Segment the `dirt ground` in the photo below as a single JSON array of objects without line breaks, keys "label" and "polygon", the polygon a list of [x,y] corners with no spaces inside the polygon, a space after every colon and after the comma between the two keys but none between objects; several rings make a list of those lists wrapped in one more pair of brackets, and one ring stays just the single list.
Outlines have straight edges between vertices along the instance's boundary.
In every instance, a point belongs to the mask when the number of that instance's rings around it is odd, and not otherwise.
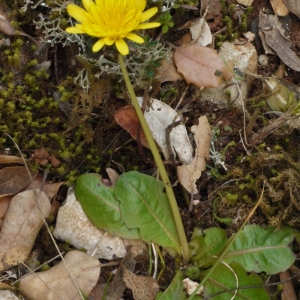
[{"label": "dirt ground", "polygon": [[[219,129],[214,143],[217,152],[222,153],[226,169],[215,165],[212,159],[207,160],[207,169],[196,184],[200,193],[194,197],[200,202],[189,211],[190,196],[178,185],[174,187],[188,240],[196,225],[204,229],[214,226],[226,229],[229,235],[237,230],[262,194],[264,199],[249,223],[263,225],[272,225],[278,228],[287,225],[300,230],[300,138],[299,125],[293,128],[283,122],[277,125],[278,114],[268,113],[270,109],[262,97],[265,93],[261,79],[254,79],[248,97],[244,101],[246,114],[231,103],[221,109],[216,105],[202,101],[198,88],[183,81],[160,83],[153,81],[149,96],[158,99],[163,97],[165,102],[172,105],[177,104],[185,91],[185,96],[178,109],[187,108],[183,114],[189,134],[191,125],[196,125],[199,117],[206,114],[212,128]],[[30,69],[22,69],[22,61],[31,59],[30,42],[25,43],[21,48],[16,45],[17,38],[26,41],[26,36],[8,36],[3,33],[3,38],[9,38],[12,44],[4,47],[4,51],[0,52],[1,75],[9,86],[9,74],[14,74],[14,86],[25,81],[30,87],[30,95],[35,102],[31,111],[37,122],[27,129],[23,109],[24,104],[22,91],[15,91],[7,97],[18,97],[15,111],[3,110],[0,131],[1,142],[0,149],[3,154],[6,148],[10,148],[10,154],[19,155],[10,140],[1,132],[6,132],[14,137],[24,155],[30,158],[38,149],[46,148],[48,153],[59,161],[58,165],[42,164],[33,158],[36,169],[49,171],[48,179],[56,182],[65,181],[70,185],[74,182],[77,176],[86,172],[98,172],[105,176],[105,167],[115,168],[119,172],[134,170],[153,175],[155,168],[150,151],[142,147],[123,129],[114,121],[114,113],[128,102],[124,84],[115,75],[103,74],[101,83],[94,78],[91,82],[92,88],[86,93],[72,81],[82,66],[89,68],[95,74],[97,70],[76,57],[78,50],[75,46],[63,47],[62,43],[57,43],[41,53],[40,62],[47,61],[51,63],[46,75],[30,79]],[[156,39],[160,34],[160,41],[180,45],[181,39],[188,29],[178,30],[183,24],[199,16],[199,10],[182,8],[172,11],[174,26],[165,34],[161,35],[159,30],[151,30],[151,38]],[[258,30],[256,21],[260,10],[272,10],[269,0],[254,0],[247,17],[245,30],[240,29],[238,17],[234,12],[230,15],[233,31],[241,41],[245,31]],[[25,14],[26,20],[13,10],[13,6],[6,2],[13,17],[17,19],[23,31],[36,38],[43,35],[42,30],[35,28],[32,21],[40,14],[48,14],[49,10],[40,6],[35,10],[31,10]],[[224,20],[226,12],[229,14],[229,7],[237,3],[232,0],[226,0],[226,11],[221,9],[218,13],[206,19],[213,35],[218,33],[227,25]],[[300,19],[291,13],[291,37],[292,50],[300,56]],[[277,55],[269,55],[268,65],[258,65],[258,75],[271,76],[279,68],[281,61]],[[55,97],[56,90],[65,96],[71,107],[57,109],[54,113],[46,97]],[[161,287],[167,287],[173,277],[175,270],[175,262],[166,256],[166,270],[160,283]],[[299,94],[300,73],[286,66],[283,80],[293,84]],[[36,249],[43,249],[43,255],[50,256],[54,250],[45,234],[41,234],[40,238],[36,243]],[[57,207],[63,202],[67,189],[65,185],[60,190],[54,202]],[[171,164],[166,164],[171,181],[175,183],[177,179],[176,168]],[[253,43],[259,55],[264,53],[264,49],[258,38]],[[111,269],[107,268],[101,275],[102,281],[106,282]],[[116,58],[109,49],[105,49],[102,54],[110,58]],[[144,90],[136,86],[136,94],[143,96]],[[140,274],[145,273],[145,266],[140,262]],[[129,290],[126,299],[133,299]],[[39,108],[36,103],[44,99]],[[21,62],[14,61],[18,55]],[[216,37],[216,48],[220,41]],[[48,122],[47,115],[53,120]],[[5,97],[2,89],[1,98]],[[295,285],[296,289],[300,290],[300,286]]]}]

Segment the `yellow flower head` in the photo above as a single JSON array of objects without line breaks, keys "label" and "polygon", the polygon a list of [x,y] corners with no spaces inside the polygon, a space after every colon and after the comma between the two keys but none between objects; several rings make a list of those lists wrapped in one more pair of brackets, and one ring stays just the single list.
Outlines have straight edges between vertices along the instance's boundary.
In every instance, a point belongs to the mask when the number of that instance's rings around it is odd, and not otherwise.
[{"label": "yellow flower head", "polygon": [[67,9],[68,13],[80,23],[66,29],[67,33],[83,34],[87,34],[91,36],[100,38],[93,46],[92,51],[97,52],[105,45],[111,46],[115,43],[118,50],[122,55],[126,55],[130,52],[127,43],[123,40],[126,38],[137,43],[144,43],[144,39],[131,31],[153,28],[162,25],[157,22],[142,23],[157,13],[158,9],[155,7],[143,12],[146,6],[146,0],[94,0],[82,0],[84,9],[74,4],[68,4]]}]

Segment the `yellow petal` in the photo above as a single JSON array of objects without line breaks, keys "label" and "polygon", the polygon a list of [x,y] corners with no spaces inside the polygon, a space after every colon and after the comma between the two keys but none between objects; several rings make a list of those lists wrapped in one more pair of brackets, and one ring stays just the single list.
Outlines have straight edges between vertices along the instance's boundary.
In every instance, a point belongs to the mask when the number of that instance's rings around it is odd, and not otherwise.
[{"label": "yellow petal", "polygon": [[97,37],[98,35],[97,33],[89,23],[86,23],[82,24],[83,29],[85,32],[87,34],[91,36]]},{"label": "yellow petal", "polygon": [[67,8],[68,14],[78,21],[81,22],[90,22],[90,19],[87,13],[84,9],[81,8],[76,5],[72,4],[68,4]]},{"label": "yellow petal", "polygon": [[161,23],[157,22],[150,22],[148,23],[140,24],[135,28],[136,30],[141,29],[146,29],[153,28],[161,26]]},{"label": "yellow petal", "polygon": [[146,6],[146,1],[144,0],[134,0],[135,4],[136,7],[135,7],[137,11],[143,12]]},{"label": "yellow petal", "polygon": [[77,27],[69,27],[65,29],[67,33],[69,33],[80,34],[85,33],[85,32]]},{"label": "yellow petal", "polygon": [[135,42],[140,44],[143,43],[144,43],[144,39],[138,35],[133,33],[130,33],[126,35],[126,39],[127,38]]},{"label": "yellow petal", "polygon": [[129,53],[129,49],[127,43],[122,39],[117,40],[115,41],[116,45],[117,48],[119,52],[123,55],[127,55]]},{"label": "yellow petal", "polygon": [[142,13],[141,18],[141,22],[143,22],[149,19],[157,13],[158,9],[157,7],[152,7],[154,8],[149,9],[146,11]]},{"label": "yellow petal", "polygon": [[115,41],[112,39],[108,37],[107,37],[103,39],[105,44],[106,45],[111,46]]},{"label": "yellow petal", "polygon": [[97,52],[102,49],[105,44],[103,39],[101,39],[97,41],[93,46],[92,50],[93,52]]},{"label": "yellow petal", "polygon": [[82,0],[83,5],[85,9],[89,12],[93,11],[91,10],[95,8],[95,3],[91,0]]}]

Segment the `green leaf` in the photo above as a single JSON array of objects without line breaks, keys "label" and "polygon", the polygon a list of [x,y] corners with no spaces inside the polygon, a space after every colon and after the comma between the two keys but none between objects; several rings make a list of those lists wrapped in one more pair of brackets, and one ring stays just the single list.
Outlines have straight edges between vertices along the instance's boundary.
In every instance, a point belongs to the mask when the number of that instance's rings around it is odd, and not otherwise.
[{"label": "green leaf", "polygon": [[[221,292],[224,292],[219,295],[213,297],[214,300],[226,300],[233,299],[232,297],[234,296],[236,287],[248,287],[256,285],[262,285],[263,283],[261,279],[258,275],[253,273],[248,275],[242,266],[238,263],[232,262],[229,267],[221,263],[217,267],[211,275],[204,285],[203,296],[208,297],[214,295]],[[252,300],[256,299],[263,300],[269,300],[270,298],[266,290],[263,287],[244,289],[237,290],[234,300]],[[203,272],[202,278],[204,278],[206,272]],[[234,291],[229,292],[225,292],[225,291],[233,290]]]},{"label": "green leaf", "polygon": [[187,294],[183,286],[183,282],[182,282],[184,278],[182,274],[181,270],[178,270],[175,276],[170,284],[164,292],[160,292],[156,297],[156,300],[183,300],[187,299],[186,296]]},{"label": "green leaf", "polygon": [[88,218],[100,229],[105,229],[109,234],[129,239],[140,239],[137,228],[129,229],[121,219],[119,206],[119,202],[115,199],[113,187],[108,187],[103,185],[100,174],[85,174],[78,177],[75,187],[75,194],[83,209]]},{"label": "green leaf", "polygon": [[139,232],[141,239],[148,243],[154,242],[161,246],[175,249],[178,254],[181,255],[181,248],[175,222],[173,216],[166,193],[163,192],[163,183],[154,179],[153,177],[136,172],[128,172],[121,175],[117,181],[115,187],[115,193],[116,197],[120,202],[120,210],[122,219],[129,228],[139,228]]},{"label": "green leaf", "polygon": [[209,228],[203,231],[199,228],[195,227],[191,240],[189,243],[190,253],[191,257],[190,258],[191,262],[196,263],[198,267],[206,268],[211,266],[215,259],[214,257],[218,255],[223,249],[225,245],[227,240],[226,231],[220,228],[215,227]]},{"label": "green leaf", "polygon": [[290,248],[289,245],[293,240],[294,236],[293,230],[287,227],[279,229],[272,227],[263,228],[257,225],[249,225],[244,227],[244,229],[240,231],[237,237],[223,258],[226,263],[230,263],[234,261],[240,263],[248,272],[253,271],[257,273],[264,272],[271,274],[276,274],[289,268],[295,262],[295,255]]},{"label": "green leaf", "polygon": [[167,31],[168,32],[169,29],[168,24],[167,26],[166,24],[162,26],[162,32],[164,35]]},{"label": "green leaf", "polygon": [[[163,292],[158,293],[156,297],[156,300],[187,300],[188,296],[185,290],[183,285],[183,281],[184,277],[180,269],[179,269],[176,274],[172,281],[165,291]],[[200,300],[201,298],[197,295],[192,299],[195,300]]]}]

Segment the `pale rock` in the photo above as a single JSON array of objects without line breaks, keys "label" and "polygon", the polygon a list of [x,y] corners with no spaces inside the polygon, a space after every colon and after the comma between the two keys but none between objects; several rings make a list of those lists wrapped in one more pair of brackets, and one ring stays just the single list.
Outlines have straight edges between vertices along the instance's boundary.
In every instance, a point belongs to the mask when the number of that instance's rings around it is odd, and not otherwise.
[{"label": "pale rock", "polygon": [[248,73],[256,74],[257,70],[257,53],[255,48],[249,41],[242,45],[235,44],[234,42],[224,42],[219,52],[219,57],[227,64],[229,68],[233,69],[235,74],[228,83],[224,83],[215,88],[205,88],[201,93],[199,100],[218,105],[218,109],[222,108],[226,108],[229,104],[239,108],[242,107],[243,101],[247,98],[250,86],[254,78],[245,74]]},{"label": "pale rock", "polygon": [[249,6],[253,3],[254,0],[237,0],[238,3],[248,7]]},{"label": "pale rock", "polygon": [[261,54],[260,56],[259,54],[258,60],[258,64],[263,67],[267,67],[269,63],[269,57],[265,54]]},{"label": "pale rock", "polygon": [[248,41],[253,42],[255,39],[255,34],[250,31],[243,33],[243,35]]},{"label": "pale rock", "polygon": [[19,299],[12,291],[6,290],[0,290],[0,299],[3,300],[19,300]]},{"label": "pale rock", "polygon": [[135,250],[140,254],[144,253],[146,246],[141,240],[124,240],[121,238],[112,236],[105,231],[97,228],[86,216],[80,204],[77,200],[73,189],[70,187],[67,198],[63,206],[59,208],[55,229],[53,234],[57,239],[70,242],[70,244],[78,248],[82,248],[86,249],[88,254],[95,256],[93,257],[109,260],[116,258],[123,258],[126,253],[126,247],[131,244]]}]

